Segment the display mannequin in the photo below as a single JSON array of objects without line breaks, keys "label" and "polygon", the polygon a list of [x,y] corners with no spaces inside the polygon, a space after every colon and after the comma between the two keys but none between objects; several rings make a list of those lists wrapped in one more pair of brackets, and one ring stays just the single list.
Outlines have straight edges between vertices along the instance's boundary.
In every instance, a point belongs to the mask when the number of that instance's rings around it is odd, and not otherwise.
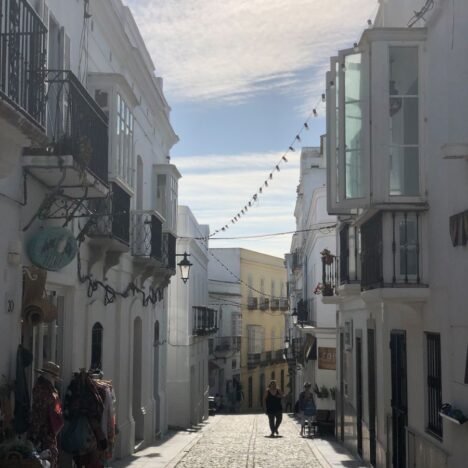
[{"label": "display mannequin", "polygon": [[35,445],[39,452],[50,451],[50,455],[49,460],[52,468],[58,468],[58,458],[57,435],[63,426],[62,407],[58,392],[55,386],[59,379],[60,367],[56,364],[52,362],[45,362],[42,369],[36,371],[40,374],[33,389],[32,397],[33,399],[32,409],[31,426],[28,434],[30,439]]}]

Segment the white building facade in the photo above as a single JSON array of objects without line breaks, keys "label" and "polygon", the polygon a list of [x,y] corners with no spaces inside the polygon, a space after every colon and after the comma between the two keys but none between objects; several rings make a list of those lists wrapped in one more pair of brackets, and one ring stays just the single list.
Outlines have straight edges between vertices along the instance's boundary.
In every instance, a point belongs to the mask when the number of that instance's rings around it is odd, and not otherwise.
[{"label": "white building facade", "polygon": [[191,265],[189,280],[184,284],[178,271],[176,278],[169,286],[169,301],[167,347],[167,396],[168,425],[175,428],[187,428],[198,424],[208,417],[208,338],[215,333],[217,328],[217,311],[209,307],[208,286],[208,240],[196,240],[209,237],[209,226],[200,225],[188,207],[179,205],[177,251],[178,259],[187,252]]},{"label": "white building facade", "polygon": [[[296,370],[295,389],[295,399],[303,388],[303,382],[309,381],[315,391],[317,409],[334,411],[335,407],[334,397],[336,393],[336,306],[323,304],[320,298],[324,290],[323,265],[321,252],[328,250],[332,255],[336,250],[335,228],[336,218],[327,214],[326,191],[326,163],[323,143],[321,147],[313,148],[304,147],[301,152],[300,181],[297,190],[297,199],[295,209],[296,227],[297,233],[293,235],[291,251],[287,258],[289,273],[289,290],[291,307],[297,314],[297,326],[291,330],[294,337],[299,338],[301,343],[300,360],[301,364]],[[288,326],[292,326],[292,320]]]},{"label": "white building facade", "polygon": [[210,355],[209,376],[210,396],[218,395],[220,399],[221,410],[228,412],[238,412],[240,408],[240,402],[242,398],[240,386],[240,380],[242,320],[241,283],[226,272],[223,273],[212,256],[209,265],[209,285],[210,307],[217,310],[218,322],[218,329],[215,335],[210,339],[209,348]]},{"label": "white building facade", "polygon": [[33,370],[50,360],[61,365],[64,391],[75,371],[99,367],[107,380],[112,380],[117,400],[117,423],[119,434],[114,455],[119,459],[152,442],[157,434],[167,430],[165,377],[166,367],[165,350],[152,345],[165,339],[167,308],[166,288],[170,277],[175,274],[175,253],[178,171],[169,161],[170,148],[179,140],[170,125],[170,111],[162,89],[162,80],[154,75],[154,66],[129,9],[119,0],[85,1],[65,0],[2,1],[0,33],[10,35],[10,41],[2,43],[0,119],[0,214],[10,221],[0,236],[0,263],[2,270],[0,328],[1,332],[0,373],[14,379],[16,349],[20,343],[33,353],[33,364],[26,369],[31,386],[35,377]]},{"label": "white building facade", "polygon": [[[462,467],[466,465],[468,425],[459,424],[468,413],[468,377],[467,370],[468,322],[463,306],[468,299],[464,284],[467,272],[466,229],[467,178],[468,132],[467,128],[468,96],[466,85],[468,36],[462,30],[468,19],[468,3],[459,1],[413,1],[393,0],[381,3],[374,25],[365,31],[356,45],[331,58],[327,82],[328,213],[339,216],[337,241],[340,260],[339,277],[332,297],[323,297],[324,303],[339,304],[337,435],[349,447],[373,466],[414,467]],[[443,402],[452,405],[450,409],[441,414]]]}]

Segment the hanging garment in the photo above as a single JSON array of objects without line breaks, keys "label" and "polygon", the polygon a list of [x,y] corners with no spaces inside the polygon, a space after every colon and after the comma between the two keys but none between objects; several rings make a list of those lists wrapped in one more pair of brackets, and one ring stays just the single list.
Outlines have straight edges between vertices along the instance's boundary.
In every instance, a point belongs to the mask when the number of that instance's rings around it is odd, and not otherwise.
[{"label": "hanging garment", "polygon": [[[102,466],[99,462],[99,451],[107,449],[107,440],[106,435],[102,429],[101,425],[104,409],[104,403],[98,387],[95,381],[84,371],[75,374],[66,392],[64,407],[64,413],[68,424],[77,426],[77,420],[85,417],[92,432],[92,441],[87,437],[82,447],[76,448],[71,453],[76,456],[74,458],[76,464],[81,467],[83,466],[88,468]],[[73,445],[78,439],[74,438],[72,441],[65,440],[61,442],[64,449]],[[68,433],[74,435],[73,430]],[[84,427],[82,424],[78,427]]]},{"label": "hanging garment", "polygon": [[115,410],[115,404],[116,400],[112,385],[112,382],[100,379],[94,381],[99,391],[101,397],[104,403],[104,409],[101,421],[101,428],[107,439],[107,444],[106,448],[100,452],[100,456],[101,460],[106,461],[112,459],[115,442],[116,425]]},{"label": "hanging garment", "polygon": [[39,451],[50,450],[51,456],[50,458],[51,468],[56,468],[58,465],[58,456],[57,435],[63,425],[62,412],[62,407],[58,393],[54,386],[45,378],[40,375],[33,389],[33,400],[31,420],[31,424],[28,435],[29,439],[32,441]]},{"label": "hanging garment", "polygon": [[13,426],[16,433],[19,434],[23,434],[28,430],[30,421],[30,397],[26,377],[26,368],[30,366],[33,360],[33,357],[32,353],[21,345],[19,345],[17,350],[16,365],[16,374],[14,391],[15,395],[14,420]]}]

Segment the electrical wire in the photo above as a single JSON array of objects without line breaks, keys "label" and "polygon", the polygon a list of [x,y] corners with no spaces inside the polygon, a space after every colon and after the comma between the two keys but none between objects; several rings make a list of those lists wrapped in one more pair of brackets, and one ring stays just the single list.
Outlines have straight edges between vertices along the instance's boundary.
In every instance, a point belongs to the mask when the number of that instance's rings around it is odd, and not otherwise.
[{"label": "electrical wire", "polygon": [[[311,228],[299,230],[279,232],[275,233],[264,234],[245,236],[224,237],[210,238],[210,240],[235,240],[242,239],[265,238],[279,236],[301,233],[306,232],[318,231],[323,232],[329,232],[336,228],[337,224],[335,224],[322,226],[318,228]],[[206,240],[206,238],[192,238],[198,240]],[[180,239],[189,239],[189,237],[185,237],[181,236]]]},{"label": "electrical wire", "polygon": [[324,102],[325,98],[325,93],[321,97],[316,103],[311,112],[301,127],[296,133],[287,150],[283,153],[281,157],[269,173],[267,177],[247,203],[242,207],[237,214],[230,219],[230,221],[223,226],[215,230],[209,237],[212,238],[220,232],[224,232],[231,227],[230,225],[237,223],[243,215],[246,215],[248,209],[254,205],[258,200],[260,195],[263,194],[263,190],[268,187],[272,180],[274,172],[280,172],[280,168],[281,164],[289,162],[288,161],[287,157],[290,152],[295,152],[295,145],[297,142],[301,142],[301,135],[303,131],[309,129],[309,121],[313,118],[318,117],[318,113],[317,109],[321,102]]}]

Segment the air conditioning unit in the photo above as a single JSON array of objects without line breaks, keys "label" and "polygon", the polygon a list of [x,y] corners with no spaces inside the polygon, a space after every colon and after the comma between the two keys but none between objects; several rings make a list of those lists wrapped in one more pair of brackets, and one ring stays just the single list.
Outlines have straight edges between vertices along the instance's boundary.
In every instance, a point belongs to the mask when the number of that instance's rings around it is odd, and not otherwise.
[{"label": "air conditioning unit", "polygon": [[258,298],[256,297],[248,297],[248,308],[249,310],[253,310],[258,308]]}]

